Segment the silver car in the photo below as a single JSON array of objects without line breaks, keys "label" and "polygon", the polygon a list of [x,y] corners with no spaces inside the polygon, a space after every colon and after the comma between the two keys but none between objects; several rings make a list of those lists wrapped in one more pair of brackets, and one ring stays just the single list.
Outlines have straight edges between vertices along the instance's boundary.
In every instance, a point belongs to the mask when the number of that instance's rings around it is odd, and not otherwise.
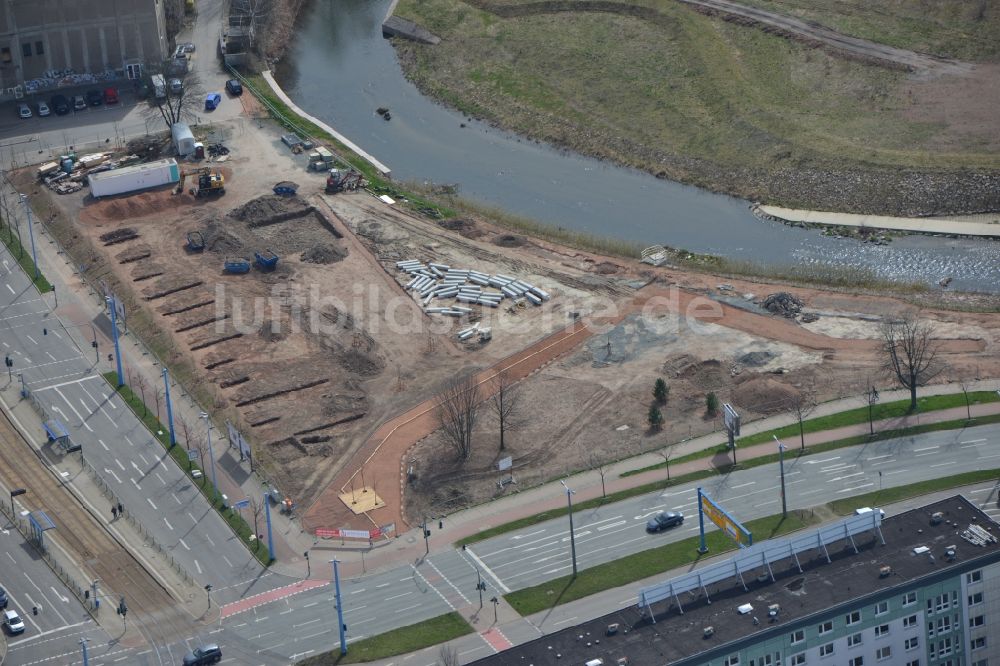
[{"label": "silver car", "polygon": [[18,103],[18,114],[20,118],[24,119],[31,118],[33,114],[28,104],[24,103]]}]

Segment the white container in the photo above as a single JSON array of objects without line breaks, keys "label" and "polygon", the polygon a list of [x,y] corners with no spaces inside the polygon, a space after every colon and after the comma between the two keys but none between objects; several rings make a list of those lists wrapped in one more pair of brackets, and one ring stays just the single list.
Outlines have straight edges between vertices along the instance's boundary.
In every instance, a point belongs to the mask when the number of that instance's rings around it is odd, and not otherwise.
[{"label": "white container", "polygon": [[88,180],[92,196],[96,198],[121,194],[178,182],[180,175],[176,160],[170,158],[89,175]]},{"label": "white container", "polygon": [[189,127],[186,123],[174,123],[171,127],[172,142],[180,156],[186,156],[195,152],[195,139]]}]

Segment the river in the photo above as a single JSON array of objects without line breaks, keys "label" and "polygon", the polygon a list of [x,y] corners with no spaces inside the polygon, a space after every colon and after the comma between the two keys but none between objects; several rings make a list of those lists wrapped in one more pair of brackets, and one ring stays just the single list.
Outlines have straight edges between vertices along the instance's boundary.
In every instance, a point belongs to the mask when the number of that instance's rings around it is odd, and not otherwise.
[{"label": "river", "polygon": [[[467,118],[424,97],[403,75],[391,44],[381,36],[381,23],[392,0],[313,0],[300,18],[298,35],[275,75],[286,92],[303,109],[330,124],[389,167],[395,180],[457,184],[463,197],[553,225],[648,245],[656,243],[777,267],[792,264],[867,267],[885,279],[934,283],[950,275],[952,289],[1000,292],[1000,242],[917,236],[900,237],[886,247],[823,236],[818,231],[795,228],[753,217],[746,201],[708,192],[535,143]],[[389,107],[392,121],[386,121],[375,113],[377,107]]]}]

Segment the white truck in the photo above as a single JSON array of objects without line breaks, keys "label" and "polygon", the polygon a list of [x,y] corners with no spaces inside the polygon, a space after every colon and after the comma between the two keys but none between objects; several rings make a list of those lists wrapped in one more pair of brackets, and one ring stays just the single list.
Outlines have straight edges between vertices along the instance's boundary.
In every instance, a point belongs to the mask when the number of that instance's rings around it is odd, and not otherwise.
[{"label": "white truck", "polygon": [[154,74],[151,78],[151,83],[155,99],[162,100],[166,98],[167,94],[167,88],[165,79],[162,74]]}]

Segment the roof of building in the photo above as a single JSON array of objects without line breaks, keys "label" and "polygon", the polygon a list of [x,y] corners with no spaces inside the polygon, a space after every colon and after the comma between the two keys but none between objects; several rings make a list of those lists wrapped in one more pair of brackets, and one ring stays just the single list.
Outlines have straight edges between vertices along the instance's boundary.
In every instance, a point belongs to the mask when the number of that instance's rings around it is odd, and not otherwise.
[{"label": "roof of building", "polygon": [[[683,614],[673,601],[654,604],[655,624],[635,605],[574,627],[567,628],[474,662],[483,665],[516,665],[583,664],[599,658],[609,666],[626,656],[630,664],[672,664],[697,655],[707,658],[706,652],[734,652],[746,646],[746,639],[759,640],[762,632],[782,633],[821,616],[838,606],[852,604],[865,597],[887,596],[926,578],[952,575],[983,560],[1000,560],[1000,526],[961,495],[956,496],[884,519],[881,524],[882,540],[875,531],[854,536],[858,554],[848,539],[827,545],[831,563],[820,548],[798,553],[802,573],[791,557],[770,564],[775,578],[774,582],[764,568],[743,577],[747,591],[738,577],[708,586],[708,603],[703,593],[682,595]],[[975,545],[961,536],[972,524],[986,529],[995,539],[984,545]],[[753,610],[745,614],[737,613],[737,607],[751,603]],[[780,607],[776,617],[770,619],[768,609],[774,603]],[[618,624],[617,634],[607,635],[610,624]],[[707,627],[714,628],[710,636],[704,635]]]}]

